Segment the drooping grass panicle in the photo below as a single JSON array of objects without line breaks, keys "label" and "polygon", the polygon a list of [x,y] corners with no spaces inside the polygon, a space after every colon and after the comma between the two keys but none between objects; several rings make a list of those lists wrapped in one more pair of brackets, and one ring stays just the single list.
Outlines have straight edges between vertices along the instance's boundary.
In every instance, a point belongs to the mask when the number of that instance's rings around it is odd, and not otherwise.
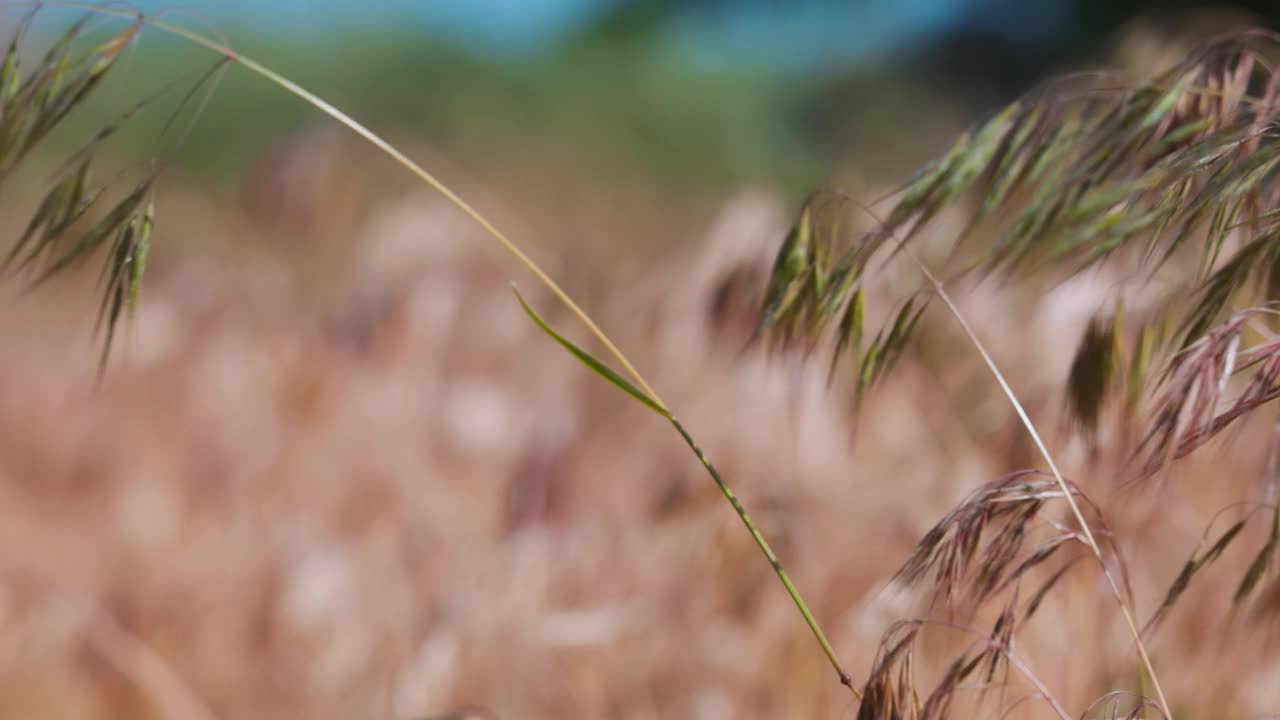
[{"label": "drooping grass panicle", "polygon": [[[863,700],[857,716],[858,720],[942,720],[952,716],[952,709],[963,694],[969,693],[978,707],[990,691],[1004,689],[1012,685],[1008,671],[1014,668],[1036,691],[1036,696],[1045,701],[1061,720],[1071,717],[1044,683],[1014,651],[1014,637],[1018,623],[1016,595],[998,614],[988,632],[982,632],[958,623],[933,620],[906,620],[895,623],[883,635],[876,658],[863,689]],[[949,661],[932,688],[920,688],[916,675],[915,647],[925,630],[931,628],[961,633],[975,639]]]},{"label": "drooping grass panicle", "polygon": [[[1093,445],[1106,397],[1123,390],[1126,423],[1136,425],[1145,459],[1140,472],[1150,473],[1183,456],[1235,420],[1275,397],[1270,383],[1280,364],[1260,363],[1249,390],[1220,414],[1211,397],[1223,394],[1221,377],[1209,388],[1214,352],[1222,359],[1237,302],[1280,297],[1280,79],[1269,57],[1280,54],[1280,35],[1248,31],[1217,38],[1154,78],[1134,83],[1114,75],[1082,74],[1051,82],[997,112],[908,182],[873,229],[854,234],[852,224],[822,223],[823,214],[843,215],[854,202],[830,191],[816,194],[805,204],[775,263],[761,330],[774,345],[802,344],[807,350],[830,339],[832,375],[841,371],[843,357],[853,356],[851,373],[859,401],[870,386],[887,375],[911,338],[928,294],[902,299],[884,329],[868,329],[868,297],[863,279],[875,254],[891,259],[947,207],[971,205],[967,230],[951,244],[955,253],[965,234],[984,226],[995,233],[970,271],[1010,275],[1066,266],[1074,274],[1119,254],[1140,262],[1149,275],[1182,254],[1195,259],[1155,313],[1160,319],[1140,326],[1130,350],[1128,332],[1101,315],[1082,337],[1066,382],[1071,413]],[[1162,364],[1161,352],[1194,347],[1204,338],[1209,346],[1172,381],[1151,369]],[[1160,393],[1149,424],[1137,417],[1143,396]],[[1179,346],[1168,345],[1176,326]]]},{"label": "drooping grass panicle", "polygon": [[1194,578],[1220,558],[1240,535],[1250,521],[1265,511],[1269,516],[1270,528],[1267,539],[1259,549],[1245,574],[1238,580],[1232,603],[1238,607],[1252,595],[1262,577],[1263,572],[1270,564],[1277,550],[1277,525],[1280,521],[1280,514],[1274,505],[1252,505],[1241,517],[1220,533],[1208,548],[1204,547],[1216,521],[1227,511],[1239,508],[1242,504],[1225,509],[1217,514],[1167,590],[1159,606],[1143,628],[1143,636],[1151,635],[1165,620],[1189,587]]},{"label": "drooping grass panicle", "polygon": [[1146,716],[1147,711],[1163,712],[1157,704],[1139,695],[1126,691],[1117,690],[1109,692],[1095,700],[1081,715],[1081,720],[1137,720]]},{"label": "drooping grass panicle", "polygon": [[864,210],[852,198],[834,191],[824,190],[813,193],[802,206],[798,217],[779,250],[769,281],[757,334],[775,351],[798,347],[806,354],[828,342],[832,350],[829,375],[833,379],[845,360],[852,369],[856,399],[859,406],[869,389],[893,369],[916,331],[932,296],[925,292],[912,294],[894,307],[883,325],[873,333],[868,326],[868,300],[863,278],[879,246],[883,245],[874,231],[856,236],[854,219]]},{"label": "drooping grass panicle", "polygon": [[[1280,396],[1280,339],[1274,337],[1242,350],[1243,334],[1250,320],[1256,316],[1275,314],[1272,308],[1258,307],[1239,311],[1191,345],[1173,356],[1165,370],[1155,382],[1153,405],[1145,434],[1137,449],[1138,477],[1149,477],[1173,461],[1184,457],[1256,409]],[[1232,378],[1243,374],[1250,375],[1244,386],[1235,396],[1229,394]]]},{"label": "drooping grass panicle", "polygon": [[[143,109],[184,81],[179,79],[139,101],[113,119],[99,126],[53,175],[51,185],[16,241],[0,258],[0,274],[25,273],[35,287],[105,249],[100,286],[102,292],[95,329],[104,336],[99,370],[105,366],[120,319],[136,308],[147,259],[155,215],[152,193],[160,167],[153,163],[129,191],[100,213],[96,213],[108,188],[91,179],[100,146]],[[126,48],[130,46],[147,23],[141,15],[103,40],[89,37],[89,12],[70,25],[47,49],[37,64],[27,70],[22,67],[22,40],[40,5],[36,3],[11,37],[0,72],[0,185],[10,178],[34,150],[93,96]],[[220,61],[193,85],[192,93],[202,87],[224,63]]]},{"label": "drooping grass panicle", "polygon": [[[943,301],[958,321],[998,381],[1049,465],[1054,483],[1078,524],[1079,530],[1071,533],[1080,539],[1099,563],[1118,604],[1133,638],[1147,677],[1151,682],[1160,706],[1167,717],[1169,704],[1156,674],[1135,619],[1132,594],[1120,553],[1113,553],[1121,562],[1120,571],[1123,576],[1123,582],[1117,579],[1082,507],[1075,499],[1076,490],[1061,473],[1035,427],[1002,373],[947,292],[942,282],[937,279],[914,250],[906,248],[918,268],[932,287],[933,293]],[[878,223],[878,232],[887,237],[894,237],[892,229],[870,209],[863,207]],[[1060,572],[1052,577],[1046,586],[1053,586],[1061,576]],[[1037,607],[1048,587],[1035,595]],[[906,241],[896,243],[899,249],[906,247]]]},{"label": "drooping grass panicle", "polygon": [[[1040,566],[1060,558],[1069,564],[1075,559],[1062,549],[1083,541],[1079,533],[1045,517],[1045,506],[1065,497],[1055,477],[1038,471],[1021,471],[996,480],[975,491],[927,532],[896,576],[898,581],[911,586],[928,581],[933,602],[952,608],[960,607],[975,610]],[[1092,516],[1089,520],[1097,536],[1111,538],[1100,511],[1076,486],[1069,485],[1077,500]],[[1031,593],[1030,611],[1034,612],[1044,594],[1038,589]],[[1046,583],[1056,583],[1060,577],[1056,569],[1047,576]],[[1119,570],[1127,588],[1127,573],[1121,564]]]}]

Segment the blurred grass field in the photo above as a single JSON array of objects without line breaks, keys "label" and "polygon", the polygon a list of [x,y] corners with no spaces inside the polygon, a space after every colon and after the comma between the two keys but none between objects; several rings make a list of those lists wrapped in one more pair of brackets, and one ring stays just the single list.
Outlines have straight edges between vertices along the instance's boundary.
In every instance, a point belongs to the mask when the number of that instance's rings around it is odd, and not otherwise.
[{"label": "blurred grass field", "polygon": [[[155,255],[141,305],[101,385],[96,380],[93,270],[26,293],[16,280],[0,287],[0,716],[51,718],[428,718],[455,710],[478,718],[801,718],[854,716],[854,706],[737,519],[671,431],[571,360],[524,317],[509,288],[513,279],[554,324],[585,340],[563,312],[455,210],[289,98],[232,70],[187,140],[161,193]],[[804,192],[829,180],[870,199],[885,192],[987,109],[991,98],[960,100],[885,72],[803,84],[745,65],[734,73],[674,67],[621,42],[505,65],[391,35],[300,48],[246,33],[242,47],[386,132],[529,249],[615,337],[699,437],[777,548],[856,678],[866,675],[884,630],[913,606],[884,585],[923,533],[976,485],[1035,461],[1015,418],[971,348],[940,310],[925,317],[936,328],[854,420],[848,387],[827,388],[826,370],[743,350],[771,259]],[[1112,527],[1151,551],[1129,559],[1141,608],[1152,609],[1214,513],[1264,470],[1265,423],[1179,467],[1154,501],[1116,486],[1066,432],[1054,445],[1108,507]],[[1218,622],[1231,590],[1204,584],[1153,648],[1181,717],[1257,717],[1280,704],[1271,634]],[[1052,289],[978,285],[962,295],[965,309],[1045,428],[1058,428],[1061,378],[1108,277]],[[1021,650],[1074,708],[1082,708],[1132,670],[1130,643],[1096,578],[1082,572],[1021,637]],[[186,50],[149,39],[119,90],[153,87],[195,63]],[[12,185],[0,223],[4,238],[19,233],[37,189]],[[131,127],[117,145],[119,163],[133,162],[165,117],[162,112]],[[872,92],[840,132],[823,132],[821,118]],[[885,294],[905,282],[892,271],[876,278]],[[1248,565],[1246,554],[1230,554],[1222,567]],[[1009,717],[1042,717],[1026,702]]]}]

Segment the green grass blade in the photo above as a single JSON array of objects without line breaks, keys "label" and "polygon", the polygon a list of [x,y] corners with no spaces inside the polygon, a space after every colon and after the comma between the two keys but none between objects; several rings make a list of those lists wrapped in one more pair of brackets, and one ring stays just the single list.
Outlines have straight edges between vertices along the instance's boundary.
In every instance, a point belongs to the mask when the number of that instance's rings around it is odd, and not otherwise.
[{"label": "green grass blade", "polygon": [[552,329],[528,304],[517,288],[513,284],[513,292],[527,314],[544,332],[558,342],[582,363],[615,386],[660,415],[670,419],[672,414],[615,371]]}]

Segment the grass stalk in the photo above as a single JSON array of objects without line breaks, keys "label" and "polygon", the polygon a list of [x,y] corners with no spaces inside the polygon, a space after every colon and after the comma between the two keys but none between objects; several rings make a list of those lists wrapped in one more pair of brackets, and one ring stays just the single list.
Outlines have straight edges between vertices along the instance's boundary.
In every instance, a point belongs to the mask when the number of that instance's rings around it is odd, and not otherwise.
[{"label": "grass stalk", "polygon": [[71,0],[52,0],[38,5],[82,10],[135,20],[181,38],[233,62],[302,100],[336,121],[381,151],[416,177],[430,186],[476,223],[556,296],[609,352],[639,386],[661,407],[666,405],[629,360],[595,322],[538,264],[482,214],[441,181],[385,139],[327,101],[276,71],[218,41],[179,25],[130,10]]},{"label": "grass stalk", "polygon": [[477,224],[556,296],[607,350],[653,404],[645,403],[670,421],[731,505],[774,570],[843,684],[861,701],[861,696],[843,667],[815,617],[772,549],[736,495],[692,436],[625,355],[588,314],[528,255],[491,222],[444,183],[382,137],[327,101],[265,65],[232,49],[226,45],[182,26],[130,10],[71,0],[56,0],[36,5],[76,9],[133,20],[174,35],[221,56],[295,96],[333,119],[381,151],[405,169],[439,193]]},{"label": "grass stalk", "polygon": [[851,676],[844,670],[834,650],[808,606],[769,544],[729,485],[723,480],[718,470],[679,420],[670,415],[669,420],[696,456],[740,518],[771,565],[792,599],[838,675],[840,680],[860,701],[863,697],[853,684]]},{"label": "grass stalk", "polygon": [[930,283],[939,297],[947,307],[996,379],[1044,459],[1061,490],[1080,528],[1087,547],[1097,560],[1120,609],[1134,642],[1138,654],[1157,698],[1160,709],[1167,720],[1173,719],[1169,704],[1131,610],[1113,574],[1108,567],[1101,549],[1087,521],[1068,484],[1031,419],[992,357],[940,282],[917,255],[912,251],[912,258]]}]

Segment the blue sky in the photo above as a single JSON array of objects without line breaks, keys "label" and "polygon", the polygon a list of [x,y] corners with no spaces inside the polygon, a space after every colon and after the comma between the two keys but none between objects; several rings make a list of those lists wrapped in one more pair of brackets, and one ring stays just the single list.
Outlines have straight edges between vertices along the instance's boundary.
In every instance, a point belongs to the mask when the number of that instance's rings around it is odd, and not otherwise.
[{"label": "blue sky", "polygon": [[[1031,4],[1014,0],[851,0],[847,2],[772,4],[752,11],[730,10],[714,14],[691,14],[673,34],[675,41],[688,50],[706,49],[712,37],[711,54],[753,49],[803,62],[828,62],[835,59],[855,60],[966,22],[996,24],[1016,34],[1032,35],[1066,21],[1067,0],[1040,0]],[[609,0],[132,0],[146,10],[188,8],[211,19],[233,23],[239,19],[261,20],[300,34],[328,34],[359,23],[366,27],[410,23],[421,27],[425,35],[446,35],[485,50],[518,51],[554,38],[606,4]]]}]

